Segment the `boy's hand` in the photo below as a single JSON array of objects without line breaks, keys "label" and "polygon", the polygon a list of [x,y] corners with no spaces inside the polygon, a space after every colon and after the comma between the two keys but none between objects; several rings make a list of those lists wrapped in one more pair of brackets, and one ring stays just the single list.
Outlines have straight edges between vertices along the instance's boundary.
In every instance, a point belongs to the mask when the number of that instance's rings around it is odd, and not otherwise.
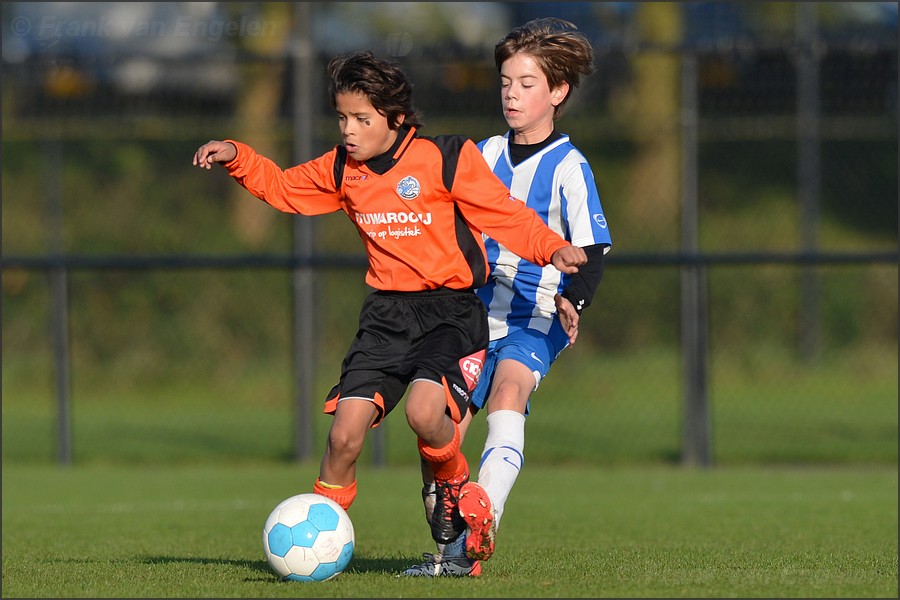
[{"label": "boy's hand", "polygon": [[211,140],[199,148],[195,153],[193,159],[193,165],[202,168],[211,169],[213,163],[225,163],[234,159],[237,154],[237,150],[233,143],[214,140]]},{"label": "boy's hand", "polygon": [[554,252],[551,258],[552,264],[560,271],[564,273],[571,274],[579,272],[577,266],[587,262],[587,256],[583,249],[570,244]]},{"label": "boy's hand", "polygon": [[570,345],[574,344],[578,335],[578,327],[580,316],[571,302],[559,294],[556,294],[554,299],[557,309],[558,316],[561,324],[565,332],[568,336]]}]

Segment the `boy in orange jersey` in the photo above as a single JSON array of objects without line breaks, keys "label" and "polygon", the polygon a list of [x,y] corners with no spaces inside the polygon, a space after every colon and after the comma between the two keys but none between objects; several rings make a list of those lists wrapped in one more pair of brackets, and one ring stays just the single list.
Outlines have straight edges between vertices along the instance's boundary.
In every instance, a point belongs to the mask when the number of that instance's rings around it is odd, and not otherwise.
[{"label": "boy in orange jersey", "polygon": [[[336,111],[342,143],[320,157],[284,170],[246,145],[233,140],[211,141],[197,149],[192,164],[207,169],[218,162],[250,193],[281,211],[314,216],[343,210],[356,226],[370,262],[365,281],[375,289],[363,302],[358,331],[343,361],[340,379],[325,401],[325,412],[334,415],[314,491],[349,509],[357,494],[356,467],[368,429],[378,426],[409,390],[405,406],[406,419],[417,436],[420,455],[434,473],[437,503],[429,525],[435,542],[445,545],[467,529],[458,509],[459,490],[469,477],[468,463],[460,450],[459,422],[465,414],[479,376],[489,338],[486,308],[473,291],[487,282],[488,266],[482,231],[528,260],[574,274],[586,255],[547,227],[536,212],[511,196],[493,173],[472,141],[461,136],[422,137],[417,133],[422,124],[412,102],[412,85],[399,65],[364,51],[336,57],[328,65],[331,104]],[[476,561],[467,574],[477,576],[481,571]]]}]

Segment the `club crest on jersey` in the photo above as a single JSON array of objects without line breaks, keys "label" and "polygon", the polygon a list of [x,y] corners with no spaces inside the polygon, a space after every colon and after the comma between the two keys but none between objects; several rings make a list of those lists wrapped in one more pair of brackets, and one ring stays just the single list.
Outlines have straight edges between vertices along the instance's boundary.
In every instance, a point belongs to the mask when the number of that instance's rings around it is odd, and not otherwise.
[{"label": "club crest on jersey", "polygon": [[460,370],[465,380],[469,387],[469,391],[473,390],[477,384],[483,369],[484,361],[486,354],[485,350],[480,351],[460,359],[459,364]]},{"label": "club crest on jersey", "polygon": [[406,176],[396,185],[396,191],[400,197],[406,200],[412,200],[418,197],[421,191],[420,184],[413,176]]},{"label": "club crest on jersey", "polygon": [[607,222],[603,213],[598,213],[593,215],[594,220],[598,226],[604,229],[607,227]]}]

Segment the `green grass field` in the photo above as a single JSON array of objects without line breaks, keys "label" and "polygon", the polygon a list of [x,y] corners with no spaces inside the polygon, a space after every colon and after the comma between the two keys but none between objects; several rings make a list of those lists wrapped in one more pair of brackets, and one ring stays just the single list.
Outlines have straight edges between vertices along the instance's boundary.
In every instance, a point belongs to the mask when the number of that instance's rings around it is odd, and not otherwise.
[{"label": "green grass field", "polygon": [[235,466],[102,466],[72,467],[3,465],[2,597],[781,597],[898,597],[898,487],[896,466],[786,467],[736,467],[696,470],[659,466],[634,466],[605,468],[526,466],[507,508],[494,557],[486,563],[482,578],[425,580],[398,578],[394,575],[432,549],[420,502],[418,472],[414,467],[360,469],[360,495],[351,510],[358,545],[348,570],[333,581],[321,583],[280,582],[269,569],[261,550],[261,529],[270,510],[282,499],[309,488],[317,465],[260,463]]}]

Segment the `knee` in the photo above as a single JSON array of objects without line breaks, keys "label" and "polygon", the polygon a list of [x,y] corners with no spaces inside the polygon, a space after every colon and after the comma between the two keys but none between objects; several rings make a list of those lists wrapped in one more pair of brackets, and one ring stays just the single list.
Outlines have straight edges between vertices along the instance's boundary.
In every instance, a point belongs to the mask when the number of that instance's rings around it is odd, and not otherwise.
[{"label": "knee", "polygon": [[433,411],[428,410],[424,403],[418,404],[407,402],[405,410],[407,421],[411,429],[420,437],[430,439],[434,434],[440,425],[440,420],[443,416],[443,413],[437,414]]},{"label": "knee", "polygon": [[532,389],[524,387],[521,383],[508,379],[498,383],[492,391],[490,401],[494,409],[505,408],[516,408],[522,403],[523,399],[527,401]]},{"label": "knee", "polygon": [[355,434],[348,430],[340,428],[332,428],[328,437],[328,446],[331,454],[348,459],[357,459],[361,453],[364,441],[364,437]]}]

